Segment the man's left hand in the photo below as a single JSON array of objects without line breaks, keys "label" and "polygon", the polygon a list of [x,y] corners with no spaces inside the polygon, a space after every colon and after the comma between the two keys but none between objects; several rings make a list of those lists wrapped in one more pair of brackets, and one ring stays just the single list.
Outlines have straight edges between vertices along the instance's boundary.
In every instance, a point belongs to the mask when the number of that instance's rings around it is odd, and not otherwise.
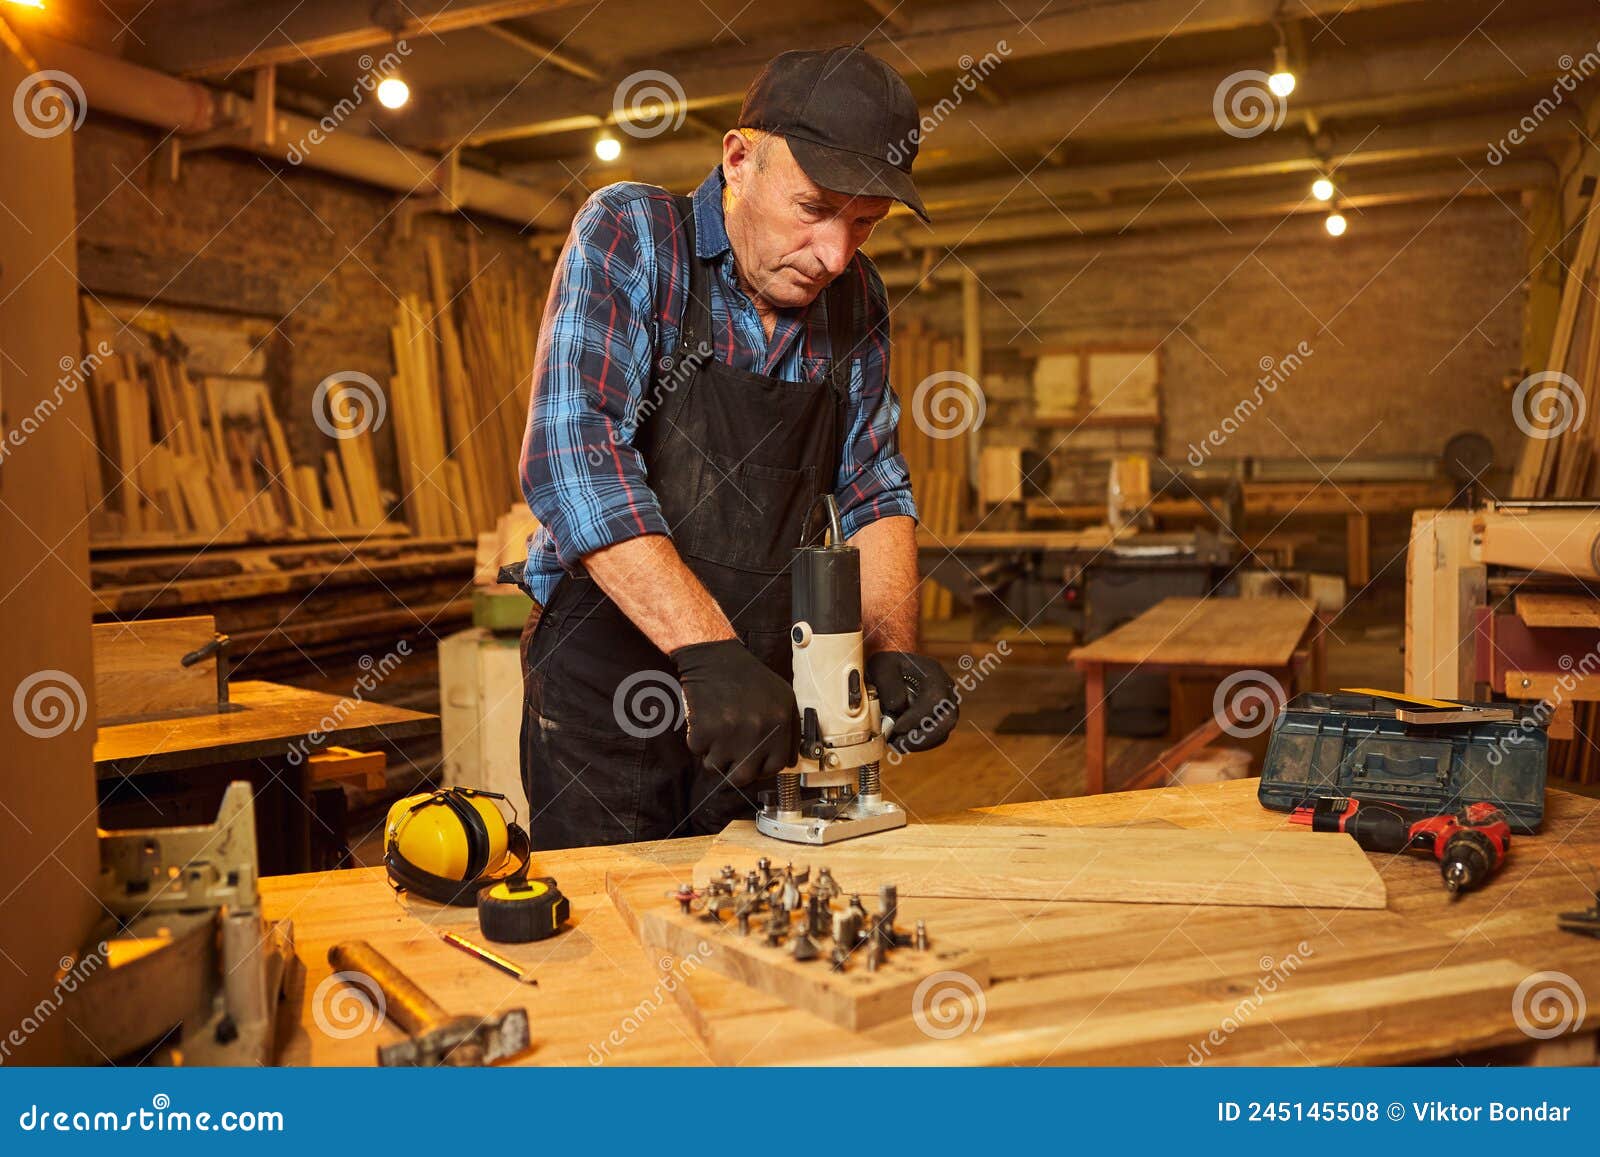
[{"label": "man's left hand", "polygon": [[906,652],[884,651],[869,656],[866,662],[868,682],[876,689],[883,714],[893,719],[893,726],[888,737],[891,746],[902,753],[928,751],[943,744],[958,721],[959,709],[955,685],[939,663],[928,656]]}]

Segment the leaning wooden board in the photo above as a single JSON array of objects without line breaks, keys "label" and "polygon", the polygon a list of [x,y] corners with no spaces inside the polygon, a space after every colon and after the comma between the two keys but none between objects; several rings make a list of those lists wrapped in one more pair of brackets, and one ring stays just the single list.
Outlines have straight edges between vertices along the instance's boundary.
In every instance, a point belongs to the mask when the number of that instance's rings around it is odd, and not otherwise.
[{"label": "leaning wooden board", "polygon": [[1271,832],[1193,831],[988,824],[961,826],[921,824],[821,848],[791,844],[759,834],[753,821],[733,821],[716,839],[707,855],[694,868],[695,883],[702,886],[728,863],[742,876],[762,855],[780,864],[829,868],[843,889],[873,896],[882,883],[895,883],[902,896],[987,899],[1381,909],[1387,901],[1383,882],[1353,839],[1307,831]]}]

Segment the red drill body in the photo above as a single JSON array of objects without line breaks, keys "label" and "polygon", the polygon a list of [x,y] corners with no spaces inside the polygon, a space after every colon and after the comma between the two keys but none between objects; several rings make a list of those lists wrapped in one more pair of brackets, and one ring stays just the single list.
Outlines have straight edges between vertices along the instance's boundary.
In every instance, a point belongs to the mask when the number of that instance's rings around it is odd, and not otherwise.
[{"label": "red drill body", "polygon": [[1510,824],[1502,812],[1492,803],[1477,802],[1455,812],[1419,817],[1401,806],[1349,797],[1329,797],[1293,810],[1291,822],[1307,825],[1318,831],[1347,832],[1367,851],[1396,853],[1411,851],[1429,854],[1438,861],[1446,889],[1453,897],[1482,885],[1502,864],[1510,845]]}]

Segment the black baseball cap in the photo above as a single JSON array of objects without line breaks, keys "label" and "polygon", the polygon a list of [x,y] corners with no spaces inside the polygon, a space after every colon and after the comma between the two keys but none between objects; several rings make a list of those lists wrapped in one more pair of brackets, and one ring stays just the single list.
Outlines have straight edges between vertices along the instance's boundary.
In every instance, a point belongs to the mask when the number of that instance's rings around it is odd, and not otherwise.
[{"label": "black baseball cap", "polygon": [[802,171],[822,188],[851,195],[891,197],[905,204],[926,222],[929,218],[910,175],[921,135],[917,104],[905,81],[884,62],[855,46],[842,46],[826,50],[784,52],[768,63],[746,92],[737,127],[773,132],[785,138]]}]

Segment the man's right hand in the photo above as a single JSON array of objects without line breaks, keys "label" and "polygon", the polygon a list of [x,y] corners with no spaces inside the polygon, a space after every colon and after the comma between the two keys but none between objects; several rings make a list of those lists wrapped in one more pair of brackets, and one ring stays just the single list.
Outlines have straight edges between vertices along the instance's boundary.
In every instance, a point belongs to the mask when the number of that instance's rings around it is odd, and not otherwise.
[{"label": "man's right hand", "polygon": [[677,668],[687,710],[687,745],[706,765],[727,776],[732,784],[742,787],[761,777],[774,775],[794,765],[799,752],[800,720],[792,687],[734,638],[686,645],[669,653]]}]

